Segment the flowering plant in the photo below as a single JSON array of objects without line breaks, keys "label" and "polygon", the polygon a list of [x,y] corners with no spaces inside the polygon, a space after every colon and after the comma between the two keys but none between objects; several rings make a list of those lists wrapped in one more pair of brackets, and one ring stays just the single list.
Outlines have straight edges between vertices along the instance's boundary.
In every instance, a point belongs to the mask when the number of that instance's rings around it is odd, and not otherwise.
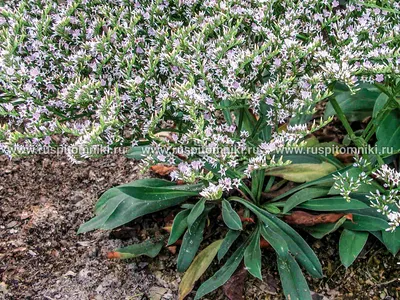
[{"label": "flowering plant", "polygon": [[[288,223],[300,225],[294,217],[305,210],[317,212],[338,212],[329,223],[307,222],[307,231],[319,238],[343,226],[341,260],[348,267],[364,246],[370,232],[383,241],[394,254],[398,251],[399,242],[387,243],[395,233],[397,194],[379,185],[370,175],[375,174],[393,189],[388,169],[377,170],[389,156],[365,155],[356,161],[361,167],[347,167],[333,155],[309,154],[310,149],[326,146],[311,136],[326,126],[337,116],[347,131],[346,141],[362,148],[376,135],[378,145],[400,149],[396,142],[397,132],[388,133],[386,127],[396,126],[399,89],[399,4],[394,0],[380,1],[380,6],[369,0],[349,2],[305,0],[263,1],[169,1],[77,0],[64,2],[24,0],[17,5],[7,5],[1,9],[0,35],[4,41],[0,57],[1,115],[7,120],[0,129],[0,146],[3,152],[11,156],[16,154],[15,145],[36,145],[40,147],[57,142],[58,134],[64,136],[60,142],[79,149],[78,153],[68,152],[74,162],[91,155],[90,149],[98,145],[113,147],[129,144],[133,146],[127,155],[140,160],[144,170],[156,166],[168,168],[172,181],[157,179],[142,179],[111,189],[102,195],[95,207],[96,217],[79,227],[81,233],[96,229],[113,229],[137,218],[173,206],[182,205],[183,210],[175,216],[167,243],[172,246],[183,236],[177,262],[178,271],[186,273],[180,286],[180,299],[186,297],[215,256],[220,260],[232,252],[222,267],[196,291],[197,300],[225,283],[243,261],[249,273],[261,279],[261,243],[267,242],[276,252],[284,292],[288,299],[312,299],[299,265],[315,277],[322,277],[322,268],[315,254],[303,239]],[[219,210],[227,230],[224,239],[213,243],[198,254],[207,220]],[[141,255],[156,256],[164,245],[163,236],[118,250],[111,256],[125,258]],[[361,132],[353,130],[348,119],[358,120],[360,116],[373,118]],[[304,183],[274,197],[272,192],[288,182]],[[325,118],[315,118],[318,106],[328,101]],[[363,96],[369,107],[361,112],[356,107]],[[307,213],[311,219],[322,216]],[[220,222],[212,222],[212,228],[218,227]],[[389,226],[394,232],[385,231]]]}]

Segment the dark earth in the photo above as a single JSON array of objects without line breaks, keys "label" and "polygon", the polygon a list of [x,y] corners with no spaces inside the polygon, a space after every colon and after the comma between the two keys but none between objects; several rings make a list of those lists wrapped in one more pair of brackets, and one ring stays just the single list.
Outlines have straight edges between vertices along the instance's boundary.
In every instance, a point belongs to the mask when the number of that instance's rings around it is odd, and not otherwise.
[{"label": "dark earth", "polygon": [[[65,157],[49,156],[36,156],[9,161],[5,156],[0,158],[0,299],[176,299],[181,274],[176,273],[176,256],[166,249],[155,259],[143,257],[126,261],[111,260],[106,258],[106,253],[118,247],[141,241],[161,230],[163,218],[151,216],[140,219],[126,227],[111,232],[101,231],[80,235],[75,234],[79,225],[92,217],[94,204],[99,196],[110,187],[131,181],[140,177],[137,163],[120,155],[112,155],[90,160],[78,165],[71,164]],[[316,240],[305,236],[321,260],[325,277],[318,280],[307,277],[314,299],[400,299],[400,272],[399,257],[394,257],[372,237],[356,262],[348,269],[340,265],[338,250],[339,232],[321,240]],[[264,253],[263,272],[263,282],[248,276],[245,285],[245,299],[283,299],[275,261],[275,254],[267,249]],[[220,289],[207,299],[228,299]],[[216,264],[211,267],[216,269]]]}]

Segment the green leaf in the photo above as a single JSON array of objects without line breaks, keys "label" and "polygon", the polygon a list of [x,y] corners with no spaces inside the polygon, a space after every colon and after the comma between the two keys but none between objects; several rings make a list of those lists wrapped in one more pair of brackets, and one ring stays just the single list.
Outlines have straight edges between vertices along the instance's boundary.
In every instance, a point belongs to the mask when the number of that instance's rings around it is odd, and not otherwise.
[{"label": "green leaf", "polygon": [[251,237],[249,245],[246,248],[244,255],[244,262],[247,269],[249,273],[253,275],[253,276],[262,280],[261,269],[261,260],[260,237],[260,226],[257,226],[256,230],[254,232]]},{"label": "green leaf", "polygon": [[236,270],[241,262],[243,258],[246,247],[248,243],[246,242],[237,248],[237,249],[221,268],[210,278],[201,285],[197,291],[195,296],[195,300],[199,299],[215,290],[221,286],[226,283]]},{"label": "green leaf", "polygon": [[368,232],[361,232],[344,229],[341,235],[339,242],[339,251],[340,259],[343,265],[347,268],[353,263],[363,248],[368,238],[369,234]]},{"label": "green leaf", "polygon": [[298,233],[291,227],[286,223],[275,216],[258,207],[252,203],[238,197],[230,197],[230,199],[238,202],[242,204],[248,208],[260,218],[266,225],[271,227],[275,231],[285,240],[289,247],[290,252],[295,256],[297,261],[313,276],[318,278],[322,277],[322,268],[320,263],[317,257],[313,251],[310,247]]},{"label": "green leaf", "polygon": [[[377,99],[380,94],[378,89],[372,85],[364,85],[359,91],[354,94],[349,91],[340,91],[335,88],[334,92],[334,96],[336,99],[343,112],[349,121],[349,122],[360,121],[371,115]],[[330,102],[326,105],[325,114],[325,118],[336,115],[335,109],[333,107]]]},{"label": "green leaf", "polygon": [[136,244],[121,248],[116,249],[114,253],[113,252],[113,257],[124,259],[134,258],[143,255],[148,256],[152,258],[156,257],[159,253],[164,245],[164,241],[159,239],[150,239],[138,244]]},{"label": "green leaf", "polygon": [[317,211],[342,211],[354,209],[360,209],[369,208],[368,205],[358,200],[353,199],[349,202],[342,197],[332,197],[330,198],[325,198],[313,199],[305,202],[299,205],[298,207],[310,210]]},{"label": "green leaf", "polygon": [[299,266],[295,259],[290,255],[283,257],[278,257],[278,269],[280,276],[283,289],[286,299],[295,300],[310,300],[312,299],[310,290]]},{"label": "green leaf", "polygon": [[195,206],[191,209],[190,213],[187,218],[187,222],[189,229],[189,231],[191,227],[197,219],[203,212],[205,208],[205,205],[206,199],[203,198],[195,204]]},{"label": "green leaf", "polygon": [[315,180],[325,176],[336,170],[336,167],[329,163],[325,162],[319,164],[311,164],[307,163],[303,164],[293,164],[280,167],[273,168],[269,170],[267,170],[265,175],[272,176],[280,177],[290,181],[297,182],[307,182]]},{"label": "green leaf", "polygon": [[186,209],[178,213],[175,217],[173,222],[171,231],[170,236],[168,241],[168,245],[172,245],[173,244],[180,238],[187,228],[188,226],[187,221],[187,217],[190,213],[190,209]]},{"label": "green leaf", "polygon": [[129,149],[125,156],[130,159],[140,160],[147,156],[151,153],[151,146],[147,145],[142,145],[138,146],[135,146]]},{"label": "green leaf", "polygon": [[309,200],[312,199],[323,196],[326,196],[329,190],[327,188],[321,187],[312,187],[310,188],[306,188],[294,194],[286,200],[285,205],[283,209],[284,214],[288,212],[293,208],[300,204]]},{"label": "green leaf", "polygon": [[239,216],[233,209],[228,201],[224,200],[222,200],[222,214],[224,222],[227,226],[229,228],[233,230],[242,230],[242,223]]},{"label": "green leaf", "polygon": [[179,300],[183,300],[192,290],[196,281],[198,280],[207,269],[216,255],[223,241],[224,240],[218,240],[209,245],[209,246],[200,252],[193,261],[189,268],[185,273],[179,286],[179,290],[178,295]]},{"label": "green leaf", "polygon": [[378,116],[379,112],[383,109],[389,98],[385,93],[381,93],[378,98],[377,98],[374,106],[373,111],[372,117],[375,118]]},{"label": "green leaf", "polygon": [[196,254],[197,251],[203,238],[203,232],[205,227],[207,216],[209,209],[206,208],[200,216],[196,220],[192,225],[190,229],[187,230],[183,238],[182,244],[178,255],[177,262],[177,268],[178,272],[183,272],[187,270]]},{"label": "green leaf", "polygon": [[400,249],[400,228],[396,228],[396,229],[394,232],[382,231],[382,236],[383,242],[389,251],[394,255],[396,255]]},{"label": "green leaf", "polygon": [[203,186],[199,185],[176,185],[168,181],[157,179],[147,179],[136,181],[110,189],[101,196],[96,206],[95,210],[96,216],[79,227],[78,234],[96,229],[112,229],[127,223],[141,216],[165,209],[166,208],[180,204],[189,197],[197,195]]},{"label": "green leaf", "polygon": [[346,221],[346,217],[344,216],[335,223],[321,224],[316,225],[311,227],[305,227],[304,229],[311,235],[315,238],[320,239],[327,235],[332,233],[339,229],[342,224]]},{"label": "green leaf", "polygon": [[239,231],[233,230],[229,230],[226,235],[220,248],[218,252],[218,259],[219,261],[222,260],[222,259],[239,236],[241,232]]},{"label": "green leaf", "polygon": [[394,151],[400,150],[400,110],[396,109],[391,112],[378,126],[376,133],[377,140],[377,144],[378,148],[385,147],[393,147]]},{"label": "green leaf", "polygon": [[289,255],[289,247],[284,238],[277,232],[267,225],[263,225],[261,229],[261,233],[263,237],[273,248],[277,253],[278,256],[283,257]]},{"label": "green leaf", "polygon": [[378,231],[385,230],[389,227],[388,223],[384,219],[365,215],[361,215],[353,213],[353,221],[347,220],[342,225],[344,228],[356,231]]},{"label": "green leaf", "polygon": [[270,203],[265,203],[267,204],[262,205],[262,209],[263,208],[269,212],[273,214],[280,214],[281,212],[282,211],[278,208],[279,207],[275,205]]}]

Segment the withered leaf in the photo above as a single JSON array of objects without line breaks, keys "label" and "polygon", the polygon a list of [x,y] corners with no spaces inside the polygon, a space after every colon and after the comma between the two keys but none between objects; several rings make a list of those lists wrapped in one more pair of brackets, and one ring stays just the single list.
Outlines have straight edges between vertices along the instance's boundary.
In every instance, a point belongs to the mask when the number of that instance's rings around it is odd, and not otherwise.
[{"label": "withered leaf", "polygon": [[170,174],[170,173],[176,169],[176,167],[174,166],[169,166],[161,164],[156,164],[158,165],[151,166],[151,170],[155,173],[161,176],[165,176]]},{"label": "withered leaf", "polygon": [[284,220],[289,224],[308,226],[313,226],[318,224],[331,223],[335,223],[341,218],[344,216],[349,220],[352,220],[352,214],[334,213],[327,213],[315,215],[302,211],[294,211],[292,214],[284,217]]}]

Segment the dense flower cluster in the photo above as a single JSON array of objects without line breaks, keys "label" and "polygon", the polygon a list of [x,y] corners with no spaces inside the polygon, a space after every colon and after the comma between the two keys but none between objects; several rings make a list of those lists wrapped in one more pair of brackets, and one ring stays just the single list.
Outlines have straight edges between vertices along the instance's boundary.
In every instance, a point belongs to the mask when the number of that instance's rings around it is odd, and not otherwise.
[{"label": "dense flower cluster", "polygon": [[386,165],[383,165],[380,169],[373,173],[377,178],[382,181],[384,186],[386,190],[384,194],[377,191],[369,195],[369,199],[371,200],[371,206],[375,208],[389,219],[390,228],[387,229],[393,231],[398,227],[400,227],[400,195],[399,191],[400,177],[400,173],[390,168]]},{"label": "dense flower cluster", "polygon": [[[98,145],[114,147],[137,141],[144,136],[159,137],[159,132],[168,128],[177,133],[163,140],[161,147],[197,143],[208,146],[244,147],[260,133],[266,142],[258,146],[260,153],[269,152],[288,143],[295,143],[292,131],[278,131],[278,126],[291,118],[295,126],[308,120],[303,117],[312,112],[315,104],[330,95],[328,84],[340,80],[353,89],[358,81],[383,82],[389,74],[399,74],[398,33],[400,29],[398,14],[393,10],[400,7],[397,0],[386,0],[382,9],[373,6],[366,0],[344,6],[337,1],[304,0],[264,1],[206,1],[186,0],[180,1],[74,0],[60,1],[38,0],[6,1],[0,9],[0,151],[15,156],[15,145],[40,147],[57,144],[72,145],[80,149],[79,155],[71,154],[72,159],[90,156],[89,148]],[[228,167],[235,167],[241,160],[235,153],[207,157],[207,163],[219,166],[221,175],[225,174]],[[251,161],[256,169],[259,157]],[[264,167],[269,164],[261,161],[260,165]]]},{"label": "dense flower cluster", "polygon": [[375,172],[371,170],[371,163],[363,158],[355,157],[355,162],[351,174],[348,172],[334,176],[335,182],[334,187],[347,201],[351,202],[351,194],[354,193],[359,192],[363,185],[371,185],[372,179],[370,176],[374,177],[382,183],[384,189],[381,191],[377,190],[366,196],[370,201],[370,206],[387,217],[389,224],[388,231],[393,231],[400,226],[400,195],[399,191],[400,179],[400,173],[391,168],[387,165],[383,165],[377,170]]}]

